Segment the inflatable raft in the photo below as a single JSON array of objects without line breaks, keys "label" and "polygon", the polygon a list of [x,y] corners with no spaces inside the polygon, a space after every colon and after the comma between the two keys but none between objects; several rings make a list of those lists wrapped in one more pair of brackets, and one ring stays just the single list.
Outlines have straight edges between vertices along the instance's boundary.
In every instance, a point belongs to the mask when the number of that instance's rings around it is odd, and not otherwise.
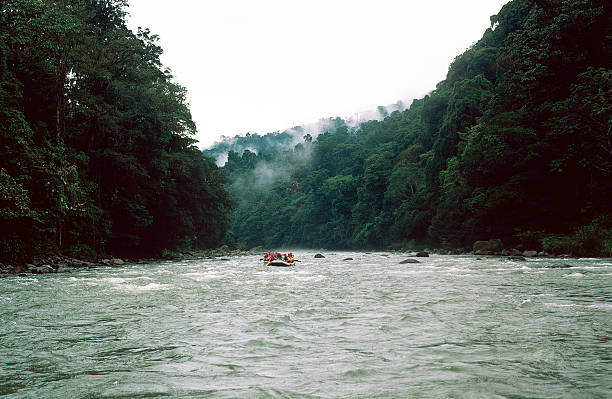
[{"label": "inflatable raft", "polygon": [[292,266],[295,264],[292,262],[287,262],[280,260],[272,260],[274,261],[266,262],[265,261],[265,265],[268,266],[274,266],[287,267]]}]

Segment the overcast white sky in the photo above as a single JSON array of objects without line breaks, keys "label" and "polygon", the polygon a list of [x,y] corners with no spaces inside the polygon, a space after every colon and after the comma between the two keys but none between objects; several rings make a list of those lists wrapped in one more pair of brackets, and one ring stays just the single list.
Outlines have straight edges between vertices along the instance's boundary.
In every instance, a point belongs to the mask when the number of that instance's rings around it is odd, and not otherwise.
[{"label": "overcast white sky", "polygon": [[222,135],[232,136],[249,132],[263,134],[315,121],[325,117],[343,116],[404,100],[419,98],[435,88],[436,83],[444,79],[449,65],[455,57],[480,38],[490,24],[489,16],[497,13],[508,0],[213,0],[129,0],[129,25],[134,31],[139,25],[160,36],[160,44],[164,51],[161,62],[172,70],[176,82],[187,88],[191,112],[198,129],[199,147],[209,146]]}]

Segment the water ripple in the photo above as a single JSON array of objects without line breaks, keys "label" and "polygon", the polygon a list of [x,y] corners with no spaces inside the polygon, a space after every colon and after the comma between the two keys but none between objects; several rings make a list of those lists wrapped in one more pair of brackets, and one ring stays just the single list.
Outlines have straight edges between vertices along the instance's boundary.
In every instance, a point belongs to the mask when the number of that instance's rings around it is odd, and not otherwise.
[{"label": "water ripple", "polygon": [[[612,397],[612,290],[612,261],[593,259],[509,261],[495,257],[433,256],[415,264],[399,264],[407,256],[393,253],[335,253],[316,260],[313,252],[304,252],[296,268],[265,268],[256,257],[152,263],[31,277],[9,277],[0,280],[0,395],[4,398],[250,398],[383,398],[414,397],[499,398]],[[569,264],[567,268],[553,267],[561,262]]]}]

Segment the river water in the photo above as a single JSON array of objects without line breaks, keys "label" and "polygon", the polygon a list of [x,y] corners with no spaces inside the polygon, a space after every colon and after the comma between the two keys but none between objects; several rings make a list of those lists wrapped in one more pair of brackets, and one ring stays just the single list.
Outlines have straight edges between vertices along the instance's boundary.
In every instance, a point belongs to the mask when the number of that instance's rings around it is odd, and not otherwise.
[{"label": "river water", "polygon": [[[612,261],[603,259],[535,259],[524,262],[469,256],[434,256],[419,259],[419,264],[399,264],[407,255],[388,253],[326,252],[326,259],[314,259],[314,252],[298,253],[302,261],[292,268],[264,267],[257,256],[128,265],[84,270],[71,273],[0,278],[0,396],[6,398],[448,398],[612,398]],[[549,268],[566,263],[572,268]]]}]

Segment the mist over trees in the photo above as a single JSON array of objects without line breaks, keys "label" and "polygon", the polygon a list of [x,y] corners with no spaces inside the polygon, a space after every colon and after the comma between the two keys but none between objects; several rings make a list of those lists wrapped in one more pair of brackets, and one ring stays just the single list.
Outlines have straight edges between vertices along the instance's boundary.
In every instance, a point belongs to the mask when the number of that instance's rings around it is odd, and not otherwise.
[{"label": "mist over trees", "polygon": [[146,30],[134,34],[125,26],[124,0],[63,0],[59,1],[11,0],[0,3],[0,261],[22,260],[39,252],[56,251],[84,257],[106,254],[129,257],[159,255],[162,250],[217,245],[225,234],[230,201],[224,187],[225,177],[212,160],[203,157],[191,137],[195,129],[185,98],[186,90],[173,82],[169,71],[162,69],[157,37]]},{"label": "mist over trees", "polygon": [[[229,190],[237,202],[229,239],[247,245],[347,248],[432,245],[450,248],[469,247],[476,240],[499,238],[507,245],[558,253],[612,255],[612,134],[611,105],[612,21],[609,2],[601,0],[513,0],[491,18],[491,26],[477,43],[453,60],[445,80],[424,98],[414,101],[408,110],[393,112],[381,121],[370,121],[353,128],[342,126],[305,141],[286,151],[230,152],[224,168],[229,174]],[[276,177],[263,184],[254,179],[263,170],[275,171]]]}]

